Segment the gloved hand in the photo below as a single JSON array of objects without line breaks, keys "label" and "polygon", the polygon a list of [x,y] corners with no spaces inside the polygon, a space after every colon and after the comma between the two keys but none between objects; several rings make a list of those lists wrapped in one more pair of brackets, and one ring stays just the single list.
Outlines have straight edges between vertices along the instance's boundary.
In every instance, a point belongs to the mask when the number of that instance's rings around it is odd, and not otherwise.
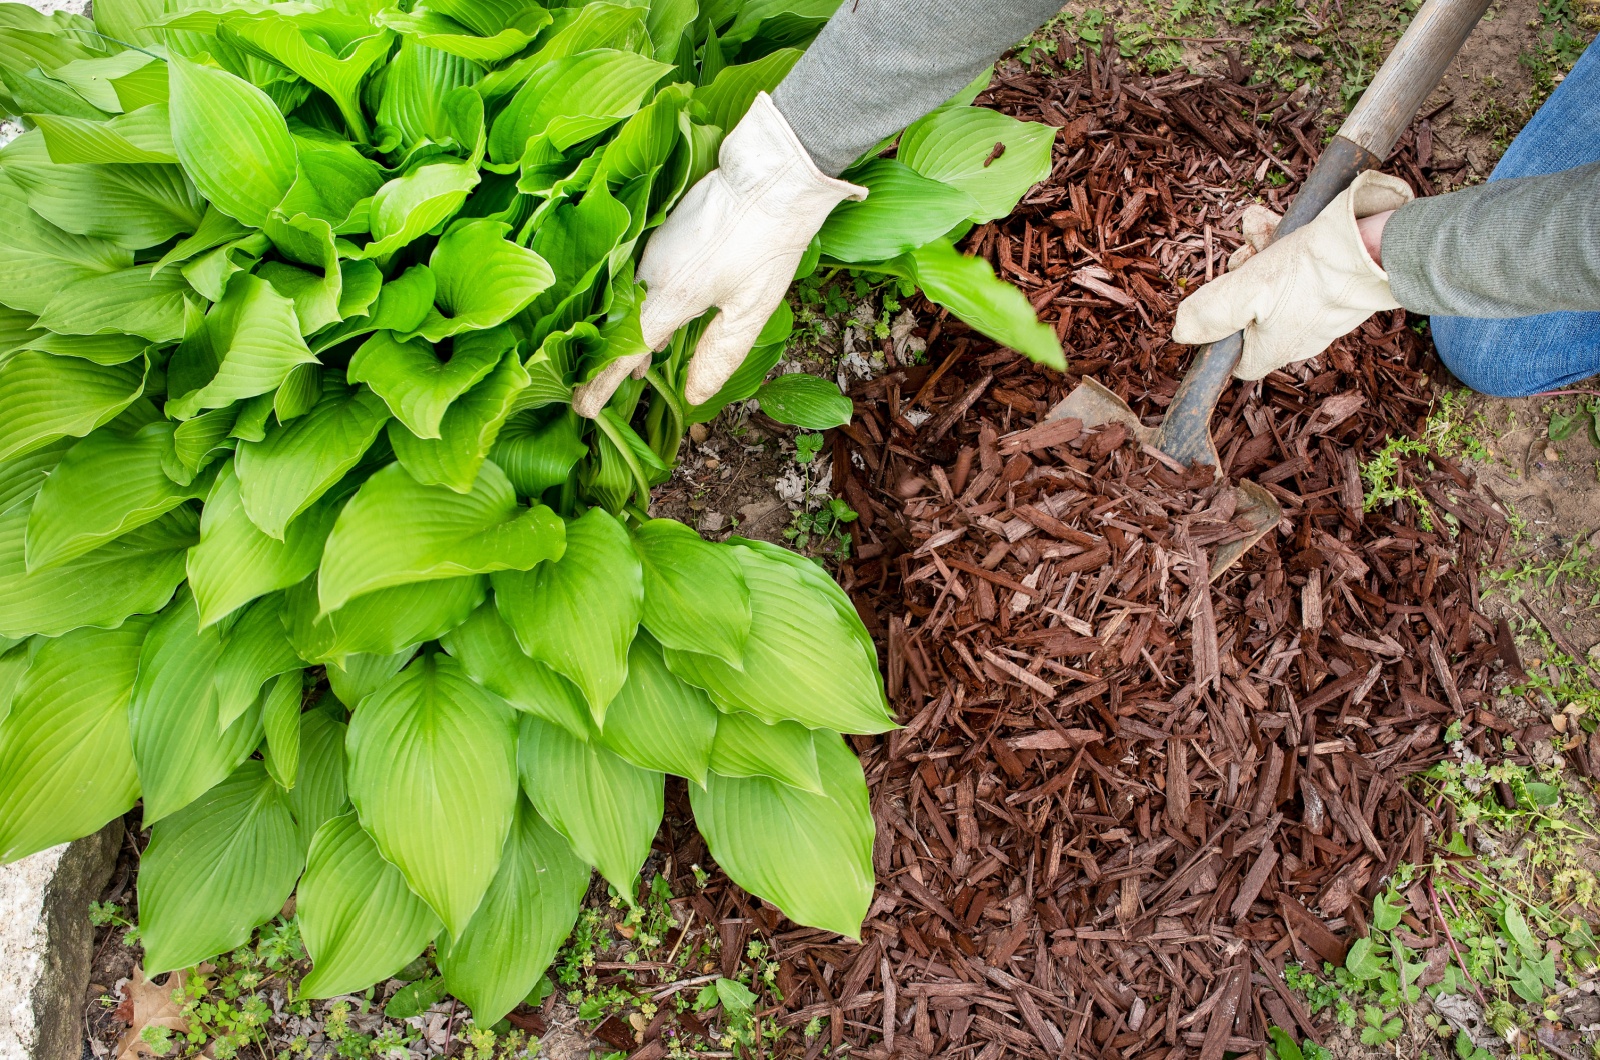
[{"label": "gloved hand", "polygon": [[1214,342],[1243,329],[1243,355],[1233,375],[1252,381],[1288,364],[1315,356],[1376,312],[1398,308],[1386,274],[1364,247],[1357,220],[1400,207],[1414,197],[1410,187],[1398,178],[1370,171],[1362,173],[1309,224],[1277,241],[1265,244],[1277,222],[1267,210],[1246,212],[1245,235],[1258,250],[1236,268],[1204,285],[1180,305],[1171,337],[1178,343],[1195,344]]},{"label": "gloved hand", "polygon": [[[691,188],[662,226],[650,237],[636,275],[647,291],[640,317],[644,342],[659,351],[677,329],[715,305],[720,311],[703,333],[688,367],[684,394],[691,405],[709,401],[738,368],[789,286],[809,242],[839,201],[865,199],[867,189],[825,175],[819,170],[769,96],[762,91],[738,125],[722,140],[718,167]],[[650,364],[649,353],[617,360],[574,393],[573,408],[584,417],[596,416],[628,373],[641,377]]]}]

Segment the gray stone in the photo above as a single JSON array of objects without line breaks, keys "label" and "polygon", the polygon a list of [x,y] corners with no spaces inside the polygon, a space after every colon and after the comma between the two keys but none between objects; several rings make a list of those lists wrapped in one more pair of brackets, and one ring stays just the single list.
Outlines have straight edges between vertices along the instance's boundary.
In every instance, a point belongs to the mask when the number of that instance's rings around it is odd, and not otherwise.
[{"label": "gray stone", "polygon": [[0,868],[0,1058],[27,1060],[80,1060],[83,1048],[83,1010],[93,955],[93,929],[88,917],[89,903],[98,899],[108,880],[124,835],[120,818],[92,836],[42,852]]}]

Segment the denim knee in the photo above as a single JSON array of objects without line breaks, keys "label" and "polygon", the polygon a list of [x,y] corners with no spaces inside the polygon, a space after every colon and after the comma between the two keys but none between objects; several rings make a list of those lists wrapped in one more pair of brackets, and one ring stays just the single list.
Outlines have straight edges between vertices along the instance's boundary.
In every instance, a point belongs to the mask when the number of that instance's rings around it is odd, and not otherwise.
[{"label": "denim knee", "polygon": [[1434,342],[1442,361],[1461,382],[1480,393],[1503,397],[1523,397],[1572,384],[1600,373],[1600,312],[1555,312],[1528,317],[1493,319],[1434,316],[1430,321]]}]

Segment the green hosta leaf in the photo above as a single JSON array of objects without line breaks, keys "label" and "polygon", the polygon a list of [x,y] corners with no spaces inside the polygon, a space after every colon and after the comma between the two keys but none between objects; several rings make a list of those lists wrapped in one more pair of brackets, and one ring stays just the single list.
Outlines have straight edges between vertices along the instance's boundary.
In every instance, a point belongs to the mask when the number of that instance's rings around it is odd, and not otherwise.
[{"label": "green hosta leaf", "polygon": [[94,106],[106,112],[118,112],[123,109],[113,84],[115,80],[156,61],[153,56],[129,49],[104,57],[73,60],[56,68],[49,73],[52,78],[65,84]]},{"label": "green hosta leaf", "polygon": [[291,640],[302,659],[312,663],[336,663],[353,654],[393,655],[405,648],[436,639],[462,622],[484,599],[488,586],[486,575],[413,583],[362,595],[331,614],[319,616],[318,598],[314,578],[288,590],[285,621]]},{"label": "green hosta leaf", "polygon": [[492,371],[516,341],[508,331],[501,329],[458,336],[448,361],[438,360],[430,344],[418,338],[401,343],[392,332],[380,331],[367,340],[351,358],[348,373],[350,383],[365,382],[385,402],[394,416],[419,438],[440,438],[442,421],[448,406]]},{"label": "green hosta leaf", "polygon": [[501,429],[490,452],[490,457],[505,473],[520,494],[537,499],[548,489],[566,481],[575,465],[589,451],[582,439],[581,420],[569,408],[541,424],[539,414],[531,412],[520,413],[509,418]]},{"label": "green hosta leaf", "polygon": [[25,572],[23,541],[28,515],[28,505],[17,505],[0,516],[0,636],[19,637],[37,633],[53,637],[82,626],[116,627],[130,615],[152,613],[164,607],[183,578],[184,553],[198,538],[198,517],[184,506],[99,548],[63,564],[30,573]]},{"label": "green hosta leaf", "polygon": [[112,332],[123,332],[138,335],[158,343],[172,342],[184,337],[186,308],[192,293],[181,273],[164,272],[152,277],[146,268],[137,267],[77,280],[54,295],[40,314],[39,326],[64,334],[89,335]]},{"label": "green hosta leaf", "polygon": [[362,701],[350,724],[350,796],[384,858],[401,869],[412,890],[425,900],[455,937],[463,931],[496,873],[513,816],[517,783],[515,736],[510,707],[471,681],[453,658],[435,654],[417,660],[382,689]]},{"label": "green hosta leaf", "polygon": [[776,421],[812,430],[822,430],[840,426],[849,422],[853,413],[853,404],[833,382],[802,372],[783,374],[762,385],[756,395],[763,412]]},{"label": "green hosta leaf", "polygon": [[575,854],[567,841],[538,815],[528,801],[519,799],[517,816],[507,840],[498,873],[465,931],[444,949],[439,964],[449,990],[471,1008],[474,1020],[486,1025],[501,1018],[524,999],[537,984],[575,921],[590,878],[590,867]]},{"label": "green hosta leaf", "polygon": [[444,105],[445,98],[452,90],[472,85],[483,72],[476,64],[445,49],[427,46],[438,39],[434,34],[413,32],[411,26],[398,25],[395,20],[411,18],[394,12],[383,12],[379,17],[404,34],[399,51],[387,64],[382,85],[382,94],[376,114],[379,139],[397,138],[402,147],[408,149],[422,141],[441,143],[452,138],[452,123]]},{"label": "green hosta leaf", "polygon": [[0,653],[0,726],[9,717],[17,687],[30,665],[34,652],[50,640],[46,638],[29,638],[19,642],[7,639],[2,642],[13,646]]},{"label": "green hosta leaf", "polygon": [[170,417],[187,419],[203,409],[221,407],[240,399],[275,391],[297,365],[316,362],[300,334],[292,300],[278,293],[270,284],[256,276],[240,275],[231,279],[223,298],[211,309],[199,334],[186,339],[169,366],[169,385],[172,395],[165,408]]},{"label": "green hosta leaf", "polygon": [[221,211],[252,227],[260,227],[271,209],[278,204],[296,178],[296,149],[283,115],[269,97],[254,85],[221,69],[199,65],[174,54],[168,64],[173,145],[186,173],[206,198]]},{"label": "green hosta leaf", "polygon": [[313,968],[298,987],[298,997],[321,998],[362,991],[374,983],[388,979],[417,957],[443,927],[428,905],[409,890],[402,872],[384,860],[371,836],[361,826],[354,812],[329,819],[318,829],[310,847],[305,874],[298,891],[297,914]]},{"label": "green hosta leaf", "polygon": [[28,207],[25,193],[6,178],[0,166],[0,199],[8,223],[0,229],[0,304],[39,314],[65,289],[82,280],[127,268],[133,265],[132,252],[105,241],[67,233],[45,221]]},{"label": "green hosta leaf", "polygon": [[101,365],[85,360],[28,351],[14,355],[0,365],[0,460],[13,458],[66,436],[81,437],[110,421],[143,393],[146,368],[144,360],[118,365]]},{"label": "green hosta leaf", "polygon": [[289,642],[282,621],[282,598],[275,595],[253,603],[227,630],[214,672],[213,682],[217,701],[217,723],[219,732],[224,731],[257,700],[263,685],[272,677],[301,669],[301,662]]},{"label": "green hosta leaf", "polygon": [[329,684],[338,700],[352,710],[368,695],[387,684],[416,654],[416,646],[412,645],[390,655],[356,654],[345,657],[342,662],[329,662],[326,668]]},{"label": "green hosta leaf", "polygon": [[734,128],[760,92],[773,92],[802,54],[799,49],[785,48],[773,52],[751,63],[727,67],[719,71],[710,83],[694,89],[694,99],[705,106],[709,122],[726,131]]},{"label": "green hosta leaf", "polygon": [[[1009,214],[1028,189],[1049,176],[1056,129],[1049,125],[1022,121],[989,109],[962,106],[941,108],[910,125],[900,137],[897,159],[928,178],[956,187],[970,195],[977,207],[968,219],[978,224]],[[997,145],[1004,145],[1004,150],[996,157]]]},{"label": "green hosta leaf", "polygon": [[228,38],[242,44],[250,51],[285,67],[323,91],[333,100],[358,141],[367,142],[368,130],[358,96],[362,80],[373,65],[387,55],[392,38],[382,31],[352,43],[341,58],[332,54],[320,38],[303,30],[293,19],[268,10],[262,14],[231,17],[225,24]]},{"label": "green hosta leaf", "polygon": [[[481,64],[497,63],[523,50],[534,38],[537,27],[531,25],[529,29],[507,28],[486,36],[474,35],[458,22],[446,16],[419,6],[410,14],[389,10],[378,14],[384,25],[429,48]],[[547,22],[548,13],[542,12]]]},{"label": "green hosta leaf", "polygon": [[712,747],[718,728],[718,712],[703,691],[680,680],[667,669],[659,647],[647,633],[636,636],[629,650],[628,679],[608,707],[600,743],[640,768],[672,773],[702,784],[713,754]]},{"label": "green hosta leaf", "polygon": [[1038,320],[1032,307],[1020,290],[996,277],[985,259],[961,254],[952,245],[941,239],[926,244],[888,264],[887,271],[912,279],[932,301],[953,311],[958,317],[996,341],[1022,353],[1034,361],[1064,370],[1066,363],[1053,330]]},{"label": "green hosta leaf", "polygon": [[139,672],[130,705],[133,748],[144,798],[144,820],[153,822],[178,811],[225,778],[256,748],[261,738],[260,710],[255,704],[218,736],[215,674],[224,646],[215,626],[201,631],[192,598],[185,593],[160,615],[143,644]]},{"label": "green hosta leaf", "polygon": [[358,595],[408,583],[507,570],[527,571],[542,561],[562,556],[565,529],[559,518],[544,506],[520,507],[510,484],[496,466],[485,463],[470,493],[460,494],[448,488],[418,484],[399,464],[392,464],[372,475],[343,509],[326,544],[319,575],[319,599],[324,612],[333,612]]},{"label": "green hosta leaf", "polygon": [[812,730],[794,722],[766,723],[747,712],[722,713],[719,720],[710,765],[713,771],[723,777],[768,777],[816,794],[823,794]]},{"label": "green hosta leaf", "polygon": [[208,626],[262,595],[295,585],[317,570],[324,544],[338,514],[343,497],[323,496],[285,528],[283,540],[275,540],[260,530],[246,515],[234,460],[222,465],[200,517],[200,541],[188,554],[186,567],[190,585],[197,599],[202,623]]},{"label": "green hosta leaf", "polygon": [[[548,132],[561,150],[637,110],[645,93],[671,67],[630,51],[600,48],[567,56],[537,68],[495,120],[488,139],[489,156],[497,163],[517,162],[529,140]],[[581,122],[574,118],[590,118],[594,122]]]},{"label": "green hosta leaf", "polygon": [[148,620],[133,620],[114,630],[81,629],[43,643],[28,664],[26,646],[15,649],[27,667],[10,698],[10,712],[0,722],[0,863],[10,861],[93,832],[134,805],[140,792],[129,733],[128,705]]},{"label": "green hosta leaf", "polygon": [[517,709],[533,714],[561,727],[578,739],[588,740],[592,726],[584,696],[576,686],[543,663],[525,654],[491,601],[479,607],[467,620],[441,638],[444,648],[459,661],[468,675]]},{"label": "green hosta leaf", "polygon": [[346,765],[345,738],[347,725],[333,717],[322,704],[300,715],[300,769],[294,786],[287,795],[299,829],[302,847],[309,847],[317,831],[324,823],[349,810],[350,806],[345,785]]},{"label": "green hosta leaf", "polygon": [[504,238],[510,226],[491,219],[478,219],[454,225],[438,243],[428,263],[436,282],[436,301],[443,312],[431,311],[420,327],[421,335],[434,343],[451,335],[494,327],[506,321],[528,305],[555,280],[550,267],[539,255]]},{"label": "green hosta leaf", "polygon": [[451,405],[440,422],[440,439],[420,439],[395,420],[388,427],[389,439],[399,461],[417,482],[447,487],[461,494],[471,491],[488,454],[520,392],[528,385],[529,376],[515,347],[483,381]]},{"label": "green hosta leaf", "polygon": [[640,562],[622,525],[603,509],[595,508],[567,524],[565,551],[557,561],[544,563],[530,572],[504,572],[494,575],[497,606],[525,651],[569,679],[583,691],[597,725],[603,723],[606,707],[626,680],[628,650],[643,611],[643,586]]},{"label": "green hosta leaf", "polygon": [[373,330],[403,333],[415,332],[432,308],[437,285],[431,270],[425,265],[414,265],[399,276],[385,283],[379,293],[372,320]]},{"label": "green hosta leaf", "polygon": [[80,357],[102,365],[115,365],[127,363],[152,350],[152,343],[133,335],[110,334],[94,335],[62,335],[49,332],[38,332],[36,338],[26,340],[16,348],[27,349],[64,356]]},{"label": "green hosta leaf", "polygon": [[103,239],[131,249],[155,246],[179,235],[195,231],[206,206],[178,166],[169,164],[109,165],[54,163],[42,134],[27,134],[8,145],[3,156],[6,175],[27,193],[29,205],[38,214],[65,231]]},{"label": "green hosta leaf", "polygon": [[857,938],[872,897],[874,876],[871,856],[874,830],[866,785],[859,763],[836,734],[818,732],[816,742],[817,762],[825,795],[812,794],[765,777],[731,778],[710,773],[704,790],[689,788],[695,819],[718,865],[742,888],[776,905],[794,921]]},{"label": "green hosta leaf", "polygon": [[74,438],[63,438],[21,456],[0,462],[0,512],[4,512],[19,504],[25,504],[38,494],[45,479],[55,468],[68,450],[77,442]]},{"label": "green hosta leaf", "polygon": [[638,874],[660,825],[664,806],[664,779],[661,773],[635,767],[594,741],[584,742],[530,714],[522,714],[517,760],[523,788],[545,819],[565,836],[579,856],[599,870],[626,902],[634,904]]},{"label": "green hosta leaf", "polygon": [[369,258],[387,257],[455,214],[479,180],[478,170],[468,163],[451,161],[426,164],[384,184],[374,196],[370,213],[373,239],[362,251],[363,256]]},{"label": "green hosta leaf", "polygon": [[32,115],[31,119],[43,136],[51,161],[60,164],[87,163],[116,164],[171,164],[179,161],[172,139],[169,107],[163,103],[149,106],[100,122],[67,116],[39,114]]},{"label": "green hosta leaf", "polygon": [[261,441],[241,443],[236,460],[240,502],[251,520],[267,536],[284,542],[290,522],[309,509],[355,466],[375,440],[389,414],[381,398],[366,388],[345,389],[325,380],[321,397],[313,411],[286,424],[269,427]]},{"label": "green hosta leaf", "polygon": [[888,159],[876,159],[850,172],[848,179],[868,188],[869,194],[863,202],[843,202],[831,213],[819,233],[825,255],[842,262],[869,262],[894,257],[946,234],[979,209],[977,203],[963,190],[925,177],[903,163]]},{"label": "green hosta leaf", "polygon": [[[747,711],[768,722],[793,720],[809,727],[868,733],[884,732],[895,727],[886,706],[873,647],[847,599],[841,607],[824,586],[782,560],[743,544],[729,548],[742,568],[750,593],[753,620],[741,671],[713,656],[671,649],[664,652],[669,666],[681,678],[708,690],[721,709]],[[817,569],[817,578],[831,585],[825,573]]]},{"label": "green hosta leaf", "polygon": [[262,721],[267,750],[265,761],[268,772],[279,786],[287,790],[295,785],[299,773],[302,693],[302,675],[299,669],[279,676],[262,694]]},{"label": "green hosta leaf", "polygon": [[179,486],[162,471],[162,454],[171,441],[174,426],[169,422],[151,423],[130,436],[107,427],[76,443],[45,482],[33,504],[28,524],[26,548],[27,569],[34,571],[74,559],[139,526],[152,521],[196,495],[197,491]]},{"label": "green hosta leaf", "polygon": [[740,666],[751,624],[750,595],[738,562],[727,548],[704,541],[694,530],[674,520],[656,519],[644,523],[634,532],[633,543],[642,565],[644,588],[642,623],[662,645],[684,651],[712,654],[736,667]]},{"label": "green hosta leaf", "polygon": [[256,926],[275,915],[289,896],[305,862],[289,804],[260,761],[248,761],[189,806],[153,827],[151,843],[141,859],[139,886],[141,940],[145,949],[145,965],[152,973],[186,967],[243,944]]}]

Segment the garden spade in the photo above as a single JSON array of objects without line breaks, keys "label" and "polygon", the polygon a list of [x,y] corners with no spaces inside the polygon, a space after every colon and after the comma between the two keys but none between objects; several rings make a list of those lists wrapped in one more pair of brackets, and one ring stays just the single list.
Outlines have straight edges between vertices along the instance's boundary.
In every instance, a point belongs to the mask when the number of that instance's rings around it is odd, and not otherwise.
[{"label": "garden spade", "polygon": [[[1273,235],[1287,235],[1313,220],[1360,172],[1380,165],[1488,7],[1490,0],[1427,0],[1319,159]],[[1243,332],[1199,348],[1159,427],[1145,426],[1122,399],[1097,381],[1088,377],[1048,413],[1047,419],[1078,418],[1087,427],[1123,423],[1137,439],[1184,465],[1208,464],[1221,476],[1220,457],[1211,436],[1210,423],[1215,406],[1242,354]],[[1246,537],[1219,546],[1211,559],[1211,576],[1214,581],[1278,522],[1283,510],[1272,494],[1254,483],[1242,480],[1235,489],[1235,520],[1250,530]]]}]

